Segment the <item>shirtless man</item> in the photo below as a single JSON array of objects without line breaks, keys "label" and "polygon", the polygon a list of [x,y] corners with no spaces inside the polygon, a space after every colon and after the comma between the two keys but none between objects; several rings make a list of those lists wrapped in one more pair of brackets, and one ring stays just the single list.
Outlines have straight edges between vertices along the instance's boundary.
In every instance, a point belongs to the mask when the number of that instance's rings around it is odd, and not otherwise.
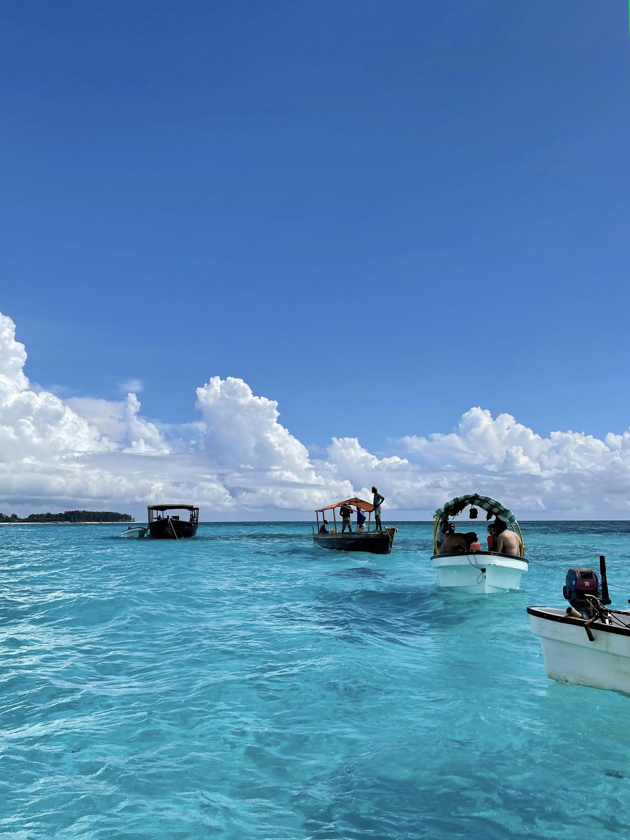
[{"label": "shirtless man", "polygon": [[494,551],[504,555],[519,556],[521,549],[521,541],[518,535],[513,531],[508,530],[505,523],[497,519],[495,527],[494,543]]},{"label": "shirtless man", "polygon": [[446,538],[439,549],[439,554],[460,552],[464,553],[468,551],[468,541],[464,535],[451,532]]}]

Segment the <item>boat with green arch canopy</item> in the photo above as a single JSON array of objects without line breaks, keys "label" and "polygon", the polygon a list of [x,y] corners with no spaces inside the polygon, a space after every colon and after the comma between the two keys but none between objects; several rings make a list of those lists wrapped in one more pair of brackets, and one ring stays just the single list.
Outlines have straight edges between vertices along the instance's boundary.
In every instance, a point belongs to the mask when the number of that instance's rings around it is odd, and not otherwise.
[{"label": "boat with green arch canopy", "polygon": [[[437,571],[438,586],[450,588],[474,594],[482,594],[520,588],[521,576],[528,568],[523,537],[519,524],[511,510],[492,497],[474,493],[456,497],[435,511],[433,536],[434,548],[431,564]],[[486,541],[485,532],[480,539],[475,531],[457,531],[454,519],[464,512],[469,508],[469,519],[476,520],[479,514],[478,509],[486,512],[486,522],[491,521],[488,528],[488,548],[482,548],[481,540]]]}]

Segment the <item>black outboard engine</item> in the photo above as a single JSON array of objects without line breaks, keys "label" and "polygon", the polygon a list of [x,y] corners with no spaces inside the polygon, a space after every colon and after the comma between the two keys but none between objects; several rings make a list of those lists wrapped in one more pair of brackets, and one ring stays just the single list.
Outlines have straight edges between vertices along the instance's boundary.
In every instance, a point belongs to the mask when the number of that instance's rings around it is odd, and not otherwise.
[{"label": "black outboard engine", "polygon": [[599,611],[592,608],[598,605],[592,599],[596,599],[601,610],[602,590],[601,579],[599,573],[593,569],[583,568],[569,568],[566,577],[566,583],[563,589],[563,597],[569,601],[570,605],[580,613],[587,620]]}]

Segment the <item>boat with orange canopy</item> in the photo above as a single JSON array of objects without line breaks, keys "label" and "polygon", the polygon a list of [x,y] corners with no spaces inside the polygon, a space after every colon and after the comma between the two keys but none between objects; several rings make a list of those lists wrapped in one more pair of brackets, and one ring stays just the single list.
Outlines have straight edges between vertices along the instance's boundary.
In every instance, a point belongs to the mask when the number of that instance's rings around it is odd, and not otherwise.
[{"label": "boat with orange canopy", "polygon": [[[373,503],[355,497],[337,502],[316,510],[316,526],[313,526],[313,538],[316,544],[323,548],[348,551],[358,551],[382,554],[387,554],[391,553],[393,541],[397,529],[393,527],[386,527],[378,531],[372,521],[371,515],[374,509]],[[338,528],[336,514],[344,505],[353,508],[353,513],[359,510],[368,514],[367,521],[360,531],[353,522],[354,531],[341,533],[341,519]],[[333,522],[329,522],[325,517],[325,512],[332,512]],[[331,528],[327,527],[332,524]]]}]

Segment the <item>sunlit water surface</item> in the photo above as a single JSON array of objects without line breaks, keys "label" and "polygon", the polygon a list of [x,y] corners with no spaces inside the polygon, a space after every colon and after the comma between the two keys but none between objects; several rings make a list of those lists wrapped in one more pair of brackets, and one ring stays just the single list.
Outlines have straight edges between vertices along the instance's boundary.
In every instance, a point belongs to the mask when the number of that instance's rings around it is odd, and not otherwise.
[{"label": "sunlit water surface", "polygon": [[[531,634],[526,604],[563,605],[561,589],[569,565],[594,565],[600,552],[607,554],[610,581],[630,587],[630,523],[527,523],[524,528],[531,566],[520,591],[476,598],[437,590],[430,565],[431,527],[428,523],[400,523],[393,554],[381,556],[324,551],[313,546],[309,526],[297,523],[205,524],[196,539],[173,542],[121,540],[121,526],[13,526],[1,528],[0,710],[2,725],[0,761],[0,836],[18,840],[78,838],[105,840],[226,838],[272,840],[515,838],[621,838],[630,830],[630,696],[548,681],[538,639]],[[628,592],[613,589],[618,607],[627,606]]]}]

